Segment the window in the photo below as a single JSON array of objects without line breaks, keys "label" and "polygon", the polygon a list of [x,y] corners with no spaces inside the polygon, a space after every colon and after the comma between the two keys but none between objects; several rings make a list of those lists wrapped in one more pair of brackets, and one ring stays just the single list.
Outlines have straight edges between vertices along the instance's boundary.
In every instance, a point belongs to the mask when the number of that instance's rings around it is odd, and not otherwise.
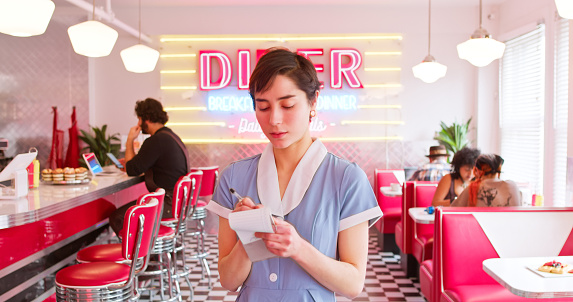
[{"label": "window", "polygon": [[567,140],[568,106],[568,85],[569,81],[568,77],[569,69],[569,20],[560,18],[556,21],[555,28],[555,43],[554,66],[554,98],[553,115],[554,145],[553,194],[553,206],[565,206],[566,186],[567,160]]},{"label": "window", "polygon": [[541,194],[543,190],[544,150],[545,74],[545,26],[542,24],[532,31],[506,42],[506,49],[500,65],[500,115],[501,137],[501,155],[505,160],[502,177],[513,180],[519,183],[528,183],[533,192]]}]

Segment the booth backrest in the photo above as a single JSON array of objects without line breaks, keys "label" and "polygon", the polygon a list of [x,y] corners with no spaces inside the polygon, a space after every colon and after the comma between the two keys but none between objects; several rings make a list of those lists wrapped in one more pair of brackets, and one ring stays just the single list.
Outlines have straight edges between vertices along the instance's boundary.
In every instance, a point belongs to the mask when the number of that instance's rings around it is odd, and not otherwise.
[{"label": "booth backrest", "polygon": [[432,301],[439,301],[443,291],[462,285],[499,284],[483,270],[482,262],[489,258],[512,257],[573,255],[573,208],[552,208],[518,207],[490,208],[443,208],[437,209],[435,222],[433,260],[434,295]]},{"label": "booth backrest", "polygon": [[434,193],[437,187],[437,182],[417,181],[405,181],[403,188],[402,208],[403,240],[403,248],[402,252],[406,254],[412,254],[412,243],[417,232],[433,232],[433,225],[417,225],[408,213],[408,210],[413,207],[427,207],[431,205]]},{"label": "booth backrest", "polygon": [[[401,196],[392,197],[386,196],[380,192],[380,187],[388,187],[393,183],[403,183],[404,175],[404,170],[391,170],[375,169],[374,188],[378,204],[384,215],[388,219],[384,219],[384,229],[378,228],[382,233],[394,233],[395,224],[400,220],[401,202]],[[378,223],[382,224],[382,218]]]},{"label": "booth backrest", "polygon": [[375,169],[375,174],[374,185],[376,197],[382,209],[381,200],[398,200],[398,207],[399,205],[400,197],[388,197],[383,195],[380,190],[381,187],[389,187],[393,183],[403,183],[397,179],[397,175],[401,175],[403,180],[404,176],[404,170],[395,170]]}]

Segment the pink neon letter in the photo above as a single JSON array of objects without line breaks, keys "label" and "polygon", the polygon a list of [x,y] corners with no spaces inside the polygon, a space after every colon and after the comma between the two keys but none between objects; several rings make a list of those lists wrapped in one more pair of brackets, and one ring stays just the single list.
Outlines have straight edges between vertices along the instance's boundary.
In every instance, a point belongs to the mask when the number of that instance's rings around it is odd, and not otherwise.
[{"label": "pink neon letter", "polygon": [[251,72],[250,59],[250,51],[247,49],[239,49],[237,57],[238,65],[238,78],[237,80],[239,89],[248,89],[249,85],[249,80]]},{"label": "pink neon letter", "polygon": [[[231,64],[229,57],[224,53],[220,51],[214,50],[201,50],[200,53],[200,90],[211,90],[220,89],[226,87],[230,82],[232,73]],[[211,59],[213,58],[217,59],[220,67],[219,77],[217,81],[211,83],[211,74],[212,68]]]},{"label": "pink neon letter", "polygon": [[[331,53],[330,57],[331,61],[331,67],[330,65],[331,72],[330,76],[331,80],[331,88],[336,89],[342,88],[342,74],[346,80],[351,88],[363,88],[363,86],[355,72],[361,65],[362,61],[361,55],[359,51],[355,49],[347,48],[349,49],[331,49]],[[347,56],[349,59],[349,63],[345,64],[342,63],[342,56]]]},{"label": "pink neon letter", "polygon": [[[309,57],[309,56],[314,55],[323,55],[324,53],[323,49],[322,49],[316,48],[318,49],[297,49],[297,53],[302,56],[312,61]],[[314,64],[315,68],[317,72],[324,72],[324,65],[322,64]]]}]

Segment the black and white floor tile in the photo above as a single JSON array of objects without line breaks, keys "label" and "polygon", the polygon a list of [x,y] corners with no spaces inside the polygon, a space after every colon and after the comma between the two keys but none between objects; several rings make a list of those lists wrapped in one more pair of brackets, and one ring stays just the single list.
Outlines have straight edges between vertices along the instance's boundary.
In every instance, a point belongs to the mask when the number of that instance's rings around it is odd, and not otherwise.
[{"label": "black and white floor tile", "polygon": [[[386,253],[381,251],[377,244],[377,240],[375,235],[370,236],[368,261],[364,291],[356,298],[352,300],[342,297],[337,296],[337,301],[403,301],[422,302],[426,300],[421,295],[418,280],[405,277],[405,273],[400,269],[399,256],[392,253]],[[202,277],[201,266],[197,260],[190,261],[191,267],[191,272],[190,279],[193,285],[194,293],[194,301],[200,302],[219,301],[235,301],[238,293],[225,290],[220,284],[218,279],[217,260],[217,235],[208,235],[206,239],[206,245],[209,251],[208,261],[211,272],[211,280],[212,288],[209,288],[209,283],[207,277]],[[186,282],[181,278],[181,288],[184,301],[190,296],[190,290]],[[148,296],[144,294],[139,301],[150,301]],[[155,294],[152,301],[161,301],[160,296]],[[189,242],[192,247],[195,242]]]}]

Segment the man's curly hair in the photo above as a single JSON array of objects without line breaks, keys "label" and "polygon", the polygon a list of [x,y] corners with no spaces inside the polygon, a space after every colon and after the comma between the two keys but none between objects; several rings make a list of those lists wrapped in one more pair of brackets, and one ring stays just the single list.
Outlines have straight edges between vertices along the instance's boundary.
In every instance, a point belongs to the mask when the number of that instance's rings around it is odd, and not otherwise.
[{"label": "man's curly hair", "polygon": [[153,123],[157,123],[166,124],[168,120],[168,115],[163,109],[162,104],[158,101],[152,98],[147,98],[144,100],[136,102],[135,109],[136,115],[144,121],[148,121]]}]

